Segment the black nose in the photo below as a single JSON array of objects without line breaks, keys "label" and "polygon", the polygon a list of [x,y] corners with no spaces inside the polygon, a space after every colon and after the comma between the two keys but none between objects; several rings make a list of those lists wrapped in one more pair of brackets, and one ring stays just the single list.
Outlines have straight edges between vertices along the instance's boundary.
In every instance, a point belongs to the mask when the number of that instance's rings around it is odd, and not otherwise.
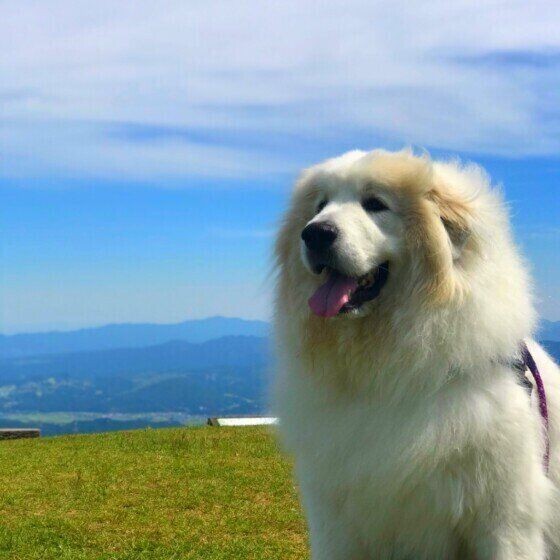
[{"label": "black nose", "polygon": [[336,226],[330,222],[325,221],[312,223],[306,226],[301,233],[301,237],[308,248],[313,251],[320,252],[326,250],[333,244],[336,239],[338,234],[338,230]]}]

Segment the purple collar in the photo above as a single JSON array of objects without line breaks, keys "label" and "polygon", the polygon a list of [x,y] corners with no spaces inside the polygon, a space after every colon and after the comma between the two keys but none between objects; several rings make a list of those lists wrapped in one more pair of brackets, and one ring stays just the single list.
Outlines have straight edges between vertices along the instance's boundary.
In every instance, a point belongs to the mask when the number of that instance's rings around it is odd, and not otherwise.
[{"label": "purple collar", "polygon": [[539,408],[545,429],[545,448],[544,465],[547,473],[549,469],[550,451],[549,424],[549,420],[547,400],[544,384],[536,363],[525,342],[521,342],[520,347],[522,359],[524,366],[529,369],[535,381],[539,402]]}]

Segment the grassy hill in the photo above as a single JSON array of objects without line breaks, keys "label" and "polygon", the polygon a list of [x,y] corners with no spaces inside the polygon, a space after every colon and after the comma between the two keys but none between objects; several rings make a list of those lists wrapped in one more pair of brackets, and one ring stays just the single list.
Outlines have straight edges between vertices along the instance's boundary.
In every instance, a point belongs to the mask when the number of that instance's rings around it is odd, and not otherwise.
[{"label": "grassy hill", "polygon": [[291,465],[280,456],[269,431],[261,428],[210,428],[204,427],[139,431],[0,442],[0,557],[12,560],[75,560],[284,559],[307,559],[306,534],[291,476]]}]

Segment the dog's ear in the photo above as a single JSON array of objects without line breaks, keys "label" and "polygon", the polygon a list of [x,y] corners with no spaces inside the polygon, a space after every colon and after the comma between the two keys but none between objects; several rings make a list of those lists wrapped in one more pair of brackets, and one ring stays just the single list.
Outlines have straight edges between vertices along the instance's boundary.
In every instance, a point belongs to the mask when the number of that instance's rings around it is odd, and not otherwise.
[{"label": "dog's ear", "polygon": [[438,189],[430,192],[429,197],[437,206],[440,216],[442,222],[450,241],[453,260],[454,262],[460,259],[471,237],[471,229],[469,223],[471,212],[466,202],[452,196],[443,190]]},{"label": "dog's ear", "polygon": [[458,261],[461,257],[471,235],[470,230],[459,224],[450,221],[443,217],[441,218],[442,222],[451,242],[453,262]]}]

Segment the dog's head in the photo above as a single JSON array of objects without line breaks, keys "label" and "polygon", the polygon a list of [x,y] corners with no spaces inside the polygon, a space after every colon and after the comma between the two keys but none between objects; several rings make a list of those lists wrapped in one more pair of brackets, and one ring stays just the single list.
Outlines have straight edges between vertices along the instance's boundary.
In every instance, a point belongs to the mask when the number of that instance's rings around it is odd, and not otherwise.
[{"label": "dog's head", "polygon": [[[283,291],[295,291],[306,297],[311,312],[322,317],[344,316],[348,317],[365,316],[390,297],[393,304],[410,296],[436,302],[449,301],[460,294],[463,286],[462,277],[476,243],[471,230],[471,210],[467,194],[448,186],[427,156],[417,157],[410,151],[395,152],[377,151],[366,153],[357,150],[313,167],[304,172],[294,191],[292,204],[277,244],[278,258],[289,285]],[[303,302],[294,294],[284,294],[301,308]]]},{"label": "dog's head", "polygon": [[297,356],[310,358],[320,371],[328,371],[330,362],[338,372],[359,370],[364,363],[363,377],[367,380],[374,363],[377,371],[396,360],[400,372],[406,360],[411,371],[433,352],[440,352],[443,363],[468,364],[515,354],[519,341],[531,334],[535,317],[527,268],[518,253],[510,234],[507,210],[498,190],[492,188],[485,172],[476,165],[433,161],[426,155],[417,156],[411,151],[390,152],[379,150],[371,152],[351,152],[305,170],[297,183],[276,244],[279,279],[276,295],[276,324],[282,343],[292,345]]}]

